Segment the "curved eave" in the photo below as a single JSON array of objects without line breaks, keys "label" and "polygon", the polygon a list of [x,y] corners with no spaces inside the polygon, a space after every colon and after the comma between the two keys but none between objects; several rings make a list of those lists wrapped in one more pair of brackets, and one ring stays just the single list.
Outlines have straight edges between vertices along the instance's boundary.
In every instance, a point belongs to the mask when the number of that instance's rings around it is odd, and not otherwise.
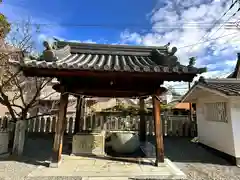
[{"label": "curved eave", "polygon": [[93,71],[105,71],[114,72],[112,71],[121,72],[142,72],[151,73],[156,72],[154,73],[164,72],[168,73],[172,72],[177,73],[198,73],[198,69],[193,67],[189,67],[181,65],[173,66],[163,65],[159,65],[155,63],[148,57],[127,56],[93,55],[86,55],[84,58],[84,55],[72,55],[67,58],[62,60],[56,61],[52,61],[50,62],[46,61],[28,60],[19,65],[25,69],[29,68],[44,69],[72,70],[74,71],[77,70],[82,71],[86,70]]},{"label": "curved eave", "polygon": [[167,81],[182,81],[191,82],[196,75],[197,77],[197,73],[195,72],[182,73],[176,72],[163,72],[165,71],[157,72],[133,72],[111,71],[97,70],[99,71],[93,70],[88,70],[82,69],[84,70],[75,69],[77,70],[71,69],[60,69],[62,70],[57,69],[26,67],[22,67],[23,73],[24,71],[25,76],[33,77],[37,76],[38,77],[54,77],[58,78],[79,77],[84,77],[103,78],[107,77],[116,78],[138,78],[151,79]]}]

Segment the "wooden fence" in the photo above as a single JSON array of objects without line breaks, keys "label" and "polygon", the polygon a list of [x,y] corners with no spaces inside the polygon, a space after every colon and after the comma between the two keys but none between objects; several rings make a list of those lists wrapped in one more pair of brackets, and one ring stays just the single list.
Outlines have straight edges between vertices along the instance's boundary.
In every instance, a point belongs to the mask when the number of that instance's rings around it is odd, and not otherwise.
[{"label": "wooden fence", "polygon": [[[109,115],[92,115],[86,117],[83,123],[83,130],[93,130],[97,129],[100,130],[104,129],[107,131],[114,131],[125,130],[138,131],[139,127],[140,117],[138,116],[123,116],[117,115],[119,116]],[[197,130],[195,122],[190,122],[188,116],[174,115],[167,116],[161,116],[162,124],[162,131],[165,136],[189,136],[193,137],[197,135]],[[27,132],[38,133],[54,133],[56,130],[57,116],[45,116],[43,117],[34,119],[26,121],[27,127]],[[146,124],[146,130],[148,135],[154,135],[154,126],[153,117],[150,115],[145,116]],[[75,117],[71,116],[72,117],[67,117],[67,124],[65,133],[69,134],[73,134],[74,130],[75,122]],[[10,127],[9,119],[6,117],[0,119],[0,128],[2,132]],[[127,127],[125,122],[128,122]]]}]

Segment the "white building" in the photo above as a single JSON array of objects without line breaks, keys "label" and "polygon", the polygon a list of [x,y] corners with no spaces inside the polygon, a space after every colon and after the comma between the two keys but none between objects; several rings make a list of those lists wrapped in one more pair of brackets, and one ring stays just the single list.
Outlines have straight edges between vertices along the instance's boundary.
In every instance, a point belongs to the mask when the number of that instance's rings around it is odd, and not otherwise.
[{"label": "white building", "polygon": [[234,159],[235,163],[240,167],[240,80],[232,78],[220,79],[208,79],[200,78],[199,82],[198,82],[187,92],[183,98],[183,102],[187,102],[196,103],[196,112],[197,120],[198,136],[199,142],[207,146],[217,150],[230,159]]}]

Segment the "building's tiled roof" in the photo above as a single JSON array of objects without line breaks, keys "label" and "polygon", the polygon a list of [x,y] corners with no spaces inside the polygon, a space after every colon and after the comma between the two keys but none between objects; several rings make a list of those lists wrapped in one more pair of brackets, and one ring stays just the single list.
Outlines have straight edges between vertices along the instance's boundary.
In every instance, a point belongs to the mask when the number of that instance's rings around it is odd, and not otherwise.
[{"label": "building's tiled roof", "polygon": [[200,80],[194,85],[199,85],[210,89],[218,91],[229,96],[240,96],[240,80],[236,79],[227,78],[223,79],[208,79],[200,78]]},{"label": "building's tiled roof", "polygon": [[34,67],[39,68],[84,70],[105,71],[137,72],[160,72],[167,73],[171,72],[182,73],[192,73],[194,74],[201,73],[201,69],[181,65],[178,61],[178,58],[174,54],[177,50],[176,48],[172,48],[172,51],[169,51],[167,46],[157,47],[149,47],[121,45],[107,45],[93,44],[79,43],[61,42],[57,42],[57,49],[53,50],[46,50],[43,52],[43,56],[42,60],[31,60],[27,58],[21,63],[21,67]]}]

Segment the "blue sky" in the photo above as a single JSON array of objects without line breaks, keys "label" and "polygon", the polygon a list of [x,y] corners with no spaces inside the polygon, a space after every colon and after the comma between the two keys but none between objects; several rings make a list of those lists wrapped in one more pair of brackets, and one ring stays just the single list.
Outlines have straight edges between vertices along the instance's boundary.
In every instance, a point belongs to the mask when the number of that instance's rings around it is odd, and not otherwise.
[{"label": "blue sky", "polygon": [[[151,25],[147,14],[152,11],[157,1],[155,0],[148,1],[144,0],[123,0],[119,1],[105,0],[101,1],[97,0],[72,0],[66,1],[52,0],[31,1],[23,0],[11,0],[6,2],[3,7],[3,13],[7,15],[11,21],[16,22],[31,16],[32,21],[36,21],[36,23],[56,24],[63,25],[69,24],[80,25],[101,25],[101,27],[89,27],[63,26],[60,28],[54,28],[59,30],[55,33],[51,31],[47,36],[58,36],[65,39],[76,40],[91,40],[95,42],[110,43],[116,43],[119,41],[120,33],[126,29],[133,31],[141,31],[145,29],[151,30]],[[53,28],[53,26],[43,26],[43,28],[47,30]]]},{"label": "blue sky", "polygon": [[[239,34],[240,31],[235,28],[231,29],[222,28],[218,30],[220,24],[209,30],[210,25],[214,23],[229,7],[231,2],[226,3],[226,1],[222,0],[127,0],[116,1],[110,0],[70,0],[66,1],[56,0],[43,0],[39,1],[19,0],[6,0],[0,7],[1,12],[6,15],[10,22],[15,22],[25,21],[29,18],[32,23],[40,24],[40,32],[34,35],[35,41],[39,48],[42,41],[50,38],[54,36],[66,40],[97,43],[122,44],[151,45],[160,46],[170,42],[172,46],[176,46],[178,50],[177,54],[182,64],[187,64],[190,56],[197,56],[197,66],[207,66],[209,71],[203,75],[210,78],[220,77],[224,77],[232,71],[236,62],[236,54],[239,50],[240,41]],[[168,82],[167,86],[172,85],[180,92],[186,91],[186,84],[179,82]],[[222,24],[237,10],[238,6],[234,6],[221,20]],[[188,46],[198,42],[208,32],[210,33],[204,38],[207,42],[192,46]],[[97,25],[94,27],[82,27],[76,25]],[[238,13],[235,17],[228,20],[234,22],[239,15]],[[208,40],[218,38],[210,41]]]}]

